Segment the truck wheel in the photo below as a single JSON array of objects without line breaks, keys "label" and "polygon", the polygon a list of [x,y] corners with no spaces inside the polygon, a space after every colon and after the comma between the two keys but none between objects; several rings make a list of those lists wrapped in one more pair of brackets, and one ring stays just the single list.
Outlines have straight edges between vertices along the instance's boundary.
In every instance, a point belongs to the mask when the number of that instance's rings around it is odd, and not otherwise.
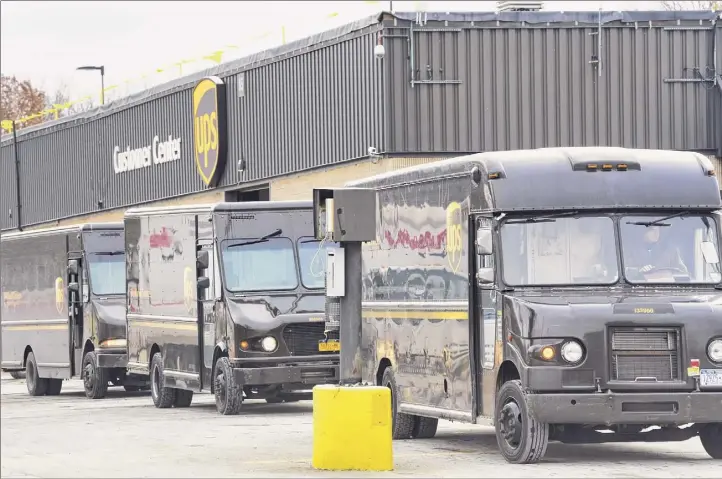
[{"label": "truck wheel", "polygon": [[527,408],[526,395],[519,380],[512,380],[503,384],[497,394],[495,429],[497,442],[501,452],[507,462],[514,464],[527,464],[536,463],[545,455],[549,439],[549,425],[538,422],[532,417]]},{"label": "truck wheel", "polygon": [[23,371],[12,371],[11,370],[10,375],[13,379],[22,379],[26,377],[25,372]]},{"label": "truck wheel", "polygon": [[169,408],[174,404],[176,396],[176,389],[165,387],[164,384],[162,357],[160,352],[154,354],[151,363],[150,373],[151,377],[151,394],[154,405],[158,408]]},{"label": "truck wheel", "polygon": [[188,390],[176,389],[176,395],[175,400],[173,406],[177,408],[185,408],[190,406],[192,402],[193,396],[193,391]]},{"label": "truck wheel", "polygon": [[84,356],[82,364],[82,376],[85,394],[88,399],[101,399],[105,397],[107,393],[109,380],[106,369],[97,367],[96,355],[95,351],[89,351]]},{"label": "truck wheel", "polygon": [[387,367],[384,371],[382,379],[382,385],[389,388],[391,391],[392,426],[392,439],[410,439],[413,435],[415,424],[415,416],[410,415],[398,412],[398,389],[396,385],[394,375],[391,368]]},{"label": "truck wheel", "polygon": [[700,439],[704,449],[713,459],[722,459],[722,423],[711,423],[713,424],[708,424],[703,427],[700,432]]},{"label": "truck wheel", "polygon": [[48,387],[48,382],[47,378],[39,378],[38,373],[37,364],[33,352],[30,352],[26,361],[26,385],[28,392],[31,396],[44,396]]},{"label": "truck wheel", "polygon": [[242,390],[235,380],[230,362],[227,357],[219,357],[214,368],[214,392],[217,411],[223,415],[235,415],[239,413],[242,405]]},{"label": "truck wheel", "polygon": [[425,439],[429,439],[434,437],[437,431],[438,423],[438,419],[434,418],[417,416],[415,423],[414,431],[412,435],[413,438]]},{"label": "truck wheel", "polygon": [[52,396],[56,396],[60,394],[63,384],[63,380],[61,379],[54,378],[48,380],[48,387],[45,395]]}]

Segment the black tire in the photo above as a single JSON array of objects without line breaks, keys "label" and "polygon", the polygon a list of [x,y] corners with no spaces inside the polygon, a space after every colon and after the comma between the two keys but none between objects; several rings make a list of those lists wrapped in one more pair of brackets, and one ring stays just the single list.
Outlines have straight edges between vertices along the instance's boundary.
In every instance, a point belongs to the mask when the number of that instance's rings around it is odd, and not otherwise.
[{"label": "black tire", "polygon": [[434,437],[437,431],[438,425],[438,419],[436,418],[417,416],[415,423],[414,431],[412,435],[413,438],[424,439],[429,439]]},{"label": "black tire", "polygon": [[222,415],[235,415],[240,412],[243,400],[242,389],[240,385],[236,383],[233,373],[230,361],[227,357],[220,357],[216,362],[213,375],[214,385],[214,392],[217,411]]},{"label": "black tire", "polygon": [[27,376],[26,375],[24,371],[12,371],[8,374],[14,379],[23,379]]},{"label": "black tire", "polygon": [[406,414],[398,412],[398,390],[392,369],[388,366],[384,371],[382,379],[382,385],[389,388],[391,391],[392,426],[392,439],[411,439],[413,436],[415,425],[416,416]]},{"label": "black tire", "polygon": [[51,396],[55,396],[59,395],[62,389],[63,383],[62,379],[53,378],[48,380],[48,387],[45,395]]},{"label": "black tire", "polygon": [[175,400],[173,406],[177,408],[185,408],[190,407],[194,395],[193,391],[189,390],[176,389],[176,395]]},{"label": "black tire", "polygon": [[48,387],[48,382],[47,378],[40,378],[38,375],[37,363],[33,352],[30,352],[26,361],[26,385],[28,392],[31,396],[42,396],[46,394]]},{"label": "black tire", "polygon": [[722,423],[714,423],[712,424],[706,424],[700,431],[700,440],[706,452],[714,459],[721,460],[722,458]]},{"label": "black tire", "polygon": [[176,396],[176,390],[172,388],[166,387],[163,374],[163,362],[161,353],[159,352],[154,354],[151,363],[150,371],[151,389],[151,394],[154,405],[158,408],[171,408],[175,402]]},{"label": "black tire", "polygon": [[537,421],[531,415],[527,407],[526,394],[519,380],[512,380],[503,384],[497,394],[497,400],[495,412],[495,427],[497,442],[501,453],[508,462],[514,464],[529,464],[536,463],[543,458],[546,452],[549,440],[549,425]]},{"label": "black tire", "polygon": [[108,372],[105,368],[97,368],[96,351],[90,351],[85,354],[82,363],[82,378],[86,397],[90,399],[101,399],[106,397],[109,383]]}]

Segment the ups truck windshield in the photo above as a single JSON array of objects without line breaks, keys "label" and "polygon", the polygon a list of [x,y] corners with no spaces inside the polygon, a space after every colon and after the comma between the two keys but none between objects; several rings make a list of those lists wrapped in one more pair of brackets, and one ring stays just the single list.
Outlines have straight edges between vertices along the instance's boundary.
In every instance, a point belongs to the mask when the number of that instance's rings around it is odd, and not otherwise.
[{"label": "ups truck windshield", "polygon": [[[615,284],[623,278],[630,283],[662,283],[675,282],[705,284],[720,282],[720,268],[718,252],[719,241],[715,228],[716,222],[711,216],[683,214],[670,218],[663,216],[609,216],[603,215],[567,217],[541,216],[508,219],[501,227],[501,240],[504,281],[510,286],[605,285]],[[616,236],[620,237],[621,255],[617,243]]]},{"label": "ups truck windshield", "polygon": [[[279,236],[265,239],[253,238],[242,238],[222,241],[222,261],[226,288],[233,292],[279,291],[296,289],[299,284],[299,270],[301,283],[305,289],[315,289],[324,288],[325,254],[317,254],[319,250],[319,242],[310,238],[301,238],[295,243],[289,238]],[[327,242],[324,246],[332,246],[335,244]]]},{"label": "ups truck windshield", "polygon": [[118,295],[124,295],[126,287],[125,278],[125,258],[123,250],[118,252],[96,253],[88,253],[87,259],[91,290],[94,294],[99,296]]}]

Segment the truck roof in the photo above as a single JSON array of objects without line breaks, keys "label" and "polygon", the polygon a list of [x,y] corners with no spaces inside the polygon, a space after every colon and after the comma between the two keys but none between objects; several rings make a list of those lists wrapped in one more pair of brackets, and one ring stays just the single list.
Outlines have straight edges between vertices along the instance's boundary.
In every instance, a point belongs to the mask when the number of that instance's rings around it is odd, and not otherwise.
[{"label": "truck roof", "polygon": [[371,187],[381,189],[407,184],[426,182],[438,179],[468,175],[470,183],[474,171],[480,179],[479,187],[472,188],[473,207],[483,210],[503,211],[653,208],[677,208],[710,210],[722,208],[722,199],[712,163],[706,156],[697,153],[665,150],[631,149],[614,147],[565,147],[480,153],[410,167],[347,183],[348,187]]},{"label": "truck roof", "polygon": [[125,217],[144,216],[150,216],[170,214],[193,214],[219,212],[254,211],[280,211],[312,209],[313,205],[312,201],[264,201],[242,202],[222,202],[206,204],[177,206],[155,207],[152,206],[144,207],[131,208],[125,211]]},{"label": "truck roof", "polygon": [[91,223],[86,223],[64,226],[52,227],[48,228],[23,231],[16,231],[5,233],[0,236],[4,240],[12,240],[66,234],[75,232],[90,231],[117,230],[123,230],[124,226],[122,222],[95,222]]}]

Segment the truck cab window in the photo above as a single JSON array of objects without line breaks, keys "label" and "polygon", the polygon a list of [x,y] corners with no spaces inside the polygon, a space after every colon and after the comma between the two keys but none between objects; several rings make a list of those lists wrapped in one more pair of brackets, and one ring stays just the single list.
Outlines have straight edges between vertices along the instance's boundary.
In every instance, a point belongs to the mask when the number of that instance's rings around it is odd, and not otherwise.
[{"label": "truck cab window", "polygon": [[246,238],[223,241],[222,246],[221,260],[223,263],[225,284],[228,290],[234,292],[288,290],[295,289],[298,285],[298,276],[294,251],[294,243],[288,238],[276,237],[266,239]]},{"label": "truck cab window", "polygon": [[85,266],[83,269],[83,286],[87,285],[87,276],[89,275],[91,291],[97,296],[117,295],[125,294],[126,290],[125,277],[125,255],[123,250],[116,252],[99,252],[87,254]]},{"label": "truck cab window", "polygon": [[673,282],[720,283],[719,242],[715,222],[711,216],[688,215],[664,218],[664,216],[625,216],[620,219],[620,230],[625,275],[631,283],[662,283]]},{"label": "truck cab window", "polygon": [[538,285],[614,284],[619,278],[617,255],[613,220],[609,217],[585,217],[509,219],[501,226],[503,272],[505,282],[511,286]]},{"label": "truck cab window", "polygon": [[305,237],[298,240],[298,250],[300,266],[301,279],[303,286],[309,289],[319,289],[325,287],[326,259],[326,251],[330,248],[338,248],[338,243],[328,241],[321,242],[309,237]]}]

